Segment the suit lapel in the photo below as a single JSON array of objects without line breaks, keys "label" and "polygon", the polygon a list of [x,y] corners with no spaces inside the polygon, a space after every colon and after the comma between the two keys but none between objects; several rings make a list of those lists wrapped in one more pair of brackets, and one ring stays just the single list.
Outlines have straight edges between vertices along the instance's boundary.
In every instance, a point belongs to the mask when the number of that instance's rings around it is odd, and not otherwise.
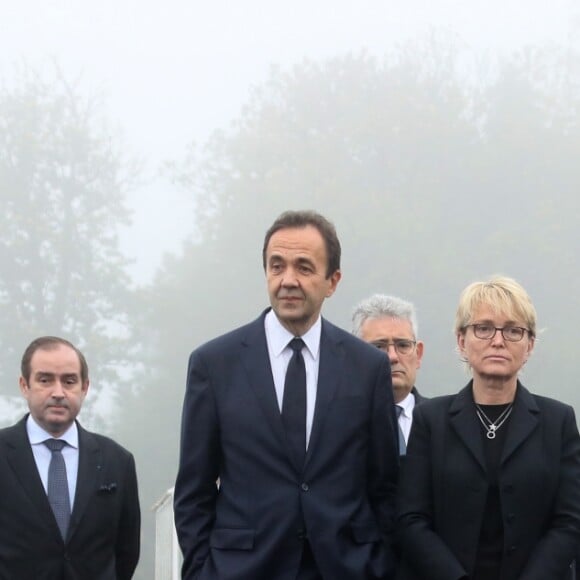
[{"label": "suit lapel", "polygon": [[506,461],[527,438],[528,438],[538,425],[538,417],[539,409],[532,395],[518,382],[512,415],[510,419],[502,456],[502,463]]},{"label": "suit lapel", "polygon": [[257,398],[269,425],[282,446],[286,449],[286,453],[291,457],[290,449],[287,444],[285,433],[277,400],[270,362],[264,327],[265,312],[261,317],[249,326],[248,332],[242,341],[241,361],[247,373],[249,383]]},{"label": "suit lapel", "polygon": [[313,454],[323,428],[324,421],[331,402],[334,398],[340,381],[344,374],[343,370],[344,360],[344,351],[341,347],[331,325],[322,318],[322,324],[320,344],[320,356],[315,408],[311,433],[305,461],[306,468]]},{"label": "suit lapel", "polygon": [[462,442],[468,449],[484,472],[487,472],[485,461],[480,428],[474,406],[471,391],[472,387],[471,382],[456,395],[451,404],[449,410],[451,426],[455,431]]},{"label": "suit lapel", "polygon": [[54,527],[55,536],[61,537],[60,533],[39,474],[29,440],[26,431],[26,417],[11,428],[10,436],[6,437],[7,447],[7,460],[22,488],[35,506],[38,513],[41,518],[52,523]]},{"label": "suit lapel", "polygon": [[281,415],[276,397],[264,327],[264,317],[267,311],[257,320],[251,324],[246,335],[242,341],[241,359],[248,376],[249,383],[255,394],[271,428],[280,443],[284,448],[289,460],[298,473],[302,473],[309,461],[320,435],[329,405],[334,397],[340,379],[343,375],[342,369],[344,357],[339,341],[332,330],[332,326],[323,319],[321,333],[319,371],[313,424],[305,461],[305,465],[297,465],[294,459],[287,441]]},{"label": "suit lapel", "polygon": [[97,492],[102,482],[103,464],[102,452],[94,436],[83,428],[77,423],[79,435],[79,458],[76,491],[68,533],[68,539],[70,539],[76,530],[89,501]]},{"label": "suit lapel", "polygon": [[424,402],[427,398],[421,395],[418,391],[414,385],[411,391],[415,398],[415,405],[418,405]]}]

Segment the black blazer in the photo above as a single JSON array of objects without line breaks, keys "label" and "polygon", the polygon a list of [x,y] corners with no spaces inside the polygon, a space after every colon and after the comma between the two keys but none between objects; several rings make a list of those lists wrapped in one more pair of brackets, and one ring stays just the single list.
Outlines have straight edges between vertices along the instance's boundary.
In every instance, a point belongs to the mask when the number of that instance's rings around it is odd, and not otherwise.
[{"label": "black blazer", "polygon": [[424,396],[419,393],[415,386],[412,387],[411,393],[414,395],[415,399],[415,406],[419,405],[428,400],[429,400],[429,398]]},{"label": "black blazer", "polygon": [[39,475],[26,431],[26,417],[13,426],[0,430],[0,580],[129,580],[132,576],[139,557],[140,515],[134,460],[130,453],[110,439],[87,431],[77,424],[79,435],[79,462],[76,492],[66,543],[62,538]]},{"label": "black blazer", "polygon": [[[414,412],[414,408],[418,405],[419,405],[428,400],[430,400],[428,398],[421,395],[418,391],[414,385],[411,390],[411,394],[413,394],[415,399],[414,401],[413,414]],[[400,460],[403,461],[404,459],[404,455],[400,455]],[[400,433],[400,436],[402,436],[402,433]]]},{"label": "black blazer", "polygon": [[[398,533],[404,558],[397,577],[402,580],[453,580],[470,576],[474,567],[482,518],[487,495],[487,479],[481,430],[475,411],[470,384],[456,395],[434,398],[416,408],[406,459],[402,467],[399,491],[399,508]],[[499,485],[504,527],[504,558],[500,580],[556,580],[566,578],[580,542],[580,440],[573,409],[555,400],[531,394],[519,383],[499,468]]]},{"label": "black blazer", "polygon": [[264,313],[258,320],[210,342],[191,353],[182,422],[180,465],[175,488],[175,523],[184,558],[183,580],[295,580],[306,535],[323,578],[362,580],[393,578],[395,562],[389,547],[394,525],[394,504],[398,467],[397,434],[388,360],[382,352],[322,319],[318,383],[313,426],[304,466],[296,466],[291,459],[276,398],[264,328]]}]

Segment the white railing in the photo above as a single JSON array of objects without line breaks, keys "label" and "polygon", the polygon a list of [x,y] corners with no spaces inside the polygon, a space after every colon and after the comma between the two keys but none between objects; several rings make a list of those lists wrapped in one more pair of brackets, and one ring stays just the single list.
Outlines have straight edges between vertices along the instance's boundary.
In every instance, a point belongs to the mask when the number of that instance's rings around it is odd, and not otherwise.
[{"label": "white railing", "polygon": [[174,524],[173,505],[173,488],[171,488],[158,500],[152,508],[155,512],[155,580],[179,580],[180,576],[181,560],[182,560]]}]

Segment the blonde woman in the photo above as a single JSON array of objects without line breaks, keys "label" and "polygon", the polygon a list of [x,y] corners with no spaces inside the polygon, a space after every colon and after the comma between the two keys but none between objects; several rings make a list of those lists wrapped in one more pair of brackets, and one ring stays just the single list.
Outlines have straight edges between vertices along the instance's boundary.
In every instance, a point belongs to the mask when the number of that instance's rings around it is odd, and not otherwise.
[{"label": "blonde woman", "polygon": [[488,281],[472,283],[462,293],[456,315],[455,328],[458,351],[471,370],[472,381],[456,395],[434,398],[416,409],[406,458],[402,469],[399,494],[399,536],[403,557],[397,578],[403,580],[561,580],[572,578],[571,564],[580,545],[580,440],[573,408],[555,400],[530,393],[517,377],[534,349],[537,329],[536,311],[526,291],[515,280],[505,277],[494,277]]}]

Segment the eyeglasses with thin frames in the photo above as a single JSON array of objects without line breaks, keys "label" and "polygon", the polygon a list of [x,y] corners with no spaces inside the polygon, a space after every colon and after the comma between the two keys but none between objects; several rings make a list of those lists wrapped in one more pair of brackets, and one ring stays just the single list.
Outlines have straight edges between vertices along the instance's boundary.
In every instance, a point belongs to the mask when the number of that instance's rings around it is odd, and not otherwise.
[{"label": "eyeglasses with thin frames", "polygon": [[371,342],[372,345],[381,350],[387,353],[390,346],[392,346],[399,355],[403,356],[411,354],[414,350],[416,345],[416,341],[408,339],[397,339],[393,341],[379,340]]},{"label": "eyeglasses with thin frames", "polygon": [[500,331],[504,340],[511,342],[518,342],[522,340],[526,333],[531,334],[530,330],[524,327],[514,326],[496,327],[491,324],[485,323],[466,324],[465,329],[471,327],[476,338],[484,340],[488,340],[493,339],[498,331]]}]

